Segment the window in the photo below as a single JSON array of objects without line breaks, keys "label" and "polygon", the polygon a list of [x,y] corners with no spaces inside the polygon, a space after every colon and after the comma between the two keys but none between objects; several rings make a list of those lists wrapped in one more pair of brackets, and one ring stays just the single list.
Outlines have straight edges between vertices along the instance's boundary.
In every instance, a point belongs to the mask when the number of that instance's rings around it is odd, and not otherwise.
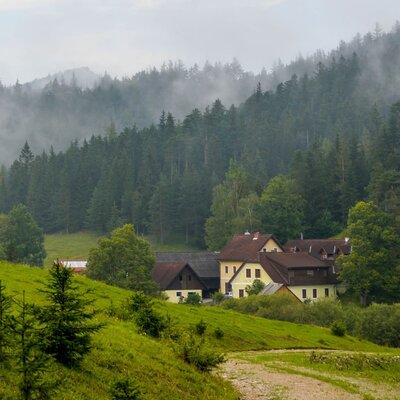
[{"label": "window", "polygon": [[251,269],[246,269],[246,278],[251,278]]},{"label": "window", "polygon": [[313,289],[313,298],[317,298],[317,289]]},{"label": "window", "polygon": [[239,289],[239,298],[245,297],[244,296],[244,290],[243,289]]},{"label": "window", "polygon": [[179,280],[182,281],[183,277],[182,278],[182,274],[179,274]]},{"label": "window", "polygon": [[294,271],[289,271],[289,278],[294,278],[295,274]]},{"label": "window", "polygon": [[235,275],[236,271],[236,266],[233,266],[233,272]]},{"label": "window", "polygon": [[188,275],[188,280],[191,281],[191,275]]},{"label": "window", "polygon": [[260,278],[261,277],[261,273],[260,269],[256,269],[255,272],[255,276],[256,278]]},{"label": "window", "polygon": [[180,297],[178,298],[182,297],[182,292],[178,292],[180,291],[176,292],[176,297]]},{"label": "window", "polygon": [[325,297],[329,297],[329,288],[325,288]]},{"label": "window", "polygon": [[229,269],[228,270],[228,266],[225,266],[225,273],[228,273]]},{"label": "window", "polygon": [[306,289],[302,289],[302,298],[305,299],[307,298],[307,290]]},{"label": "window", "polygon": [[225,294],[228,294],[231,290],[231,285],[229,283],[225,283]]},{"label": "window", "polygon": [[308,274],[306,275],[311,277],[314,276],[314,271],[312,270],[307,270],[306,274]]}]

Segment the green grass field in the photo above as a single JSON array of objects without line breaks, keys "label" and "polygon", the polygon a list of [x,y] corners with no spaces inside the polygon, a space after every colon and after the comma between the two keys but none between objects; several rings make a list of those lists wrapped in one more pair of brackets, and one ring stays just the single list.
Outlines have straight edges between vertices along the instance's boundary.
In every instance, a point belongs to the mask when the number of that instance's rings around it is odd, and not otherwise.
[{"label": "green grass field", "polygon": [[[54,400],[63,399],[109,399],[109,388],[114,379],[126,375],[139,382],[143,390],[145,399],[234,399],[238,397],[230,384],[213,375],[199,372],[179,359],[174,353],[170,341],[156,340],[139,335],[133,322],[110,317],[108,312],[111,305],[115,307],[125,302],[131,292],[78,276],[76,280],[81,289],[90,289],[95,302],[94,306],[98,311],[96,318],[105,324],[105,328],[94,335],[93,349],[83,363],[81,369],[74,370],[58,367],[58,374],[63,377],[62,394],[54,396]],[[251,350],[306,348],[319,348],[375,352],[400,353],[396,350],[386,348],[350,337],[339,338],[332,335],[328,329],[311,326],[280,322],[241,314],[218,307],[177,305],[157,300],[156,306],[162,313],[170,316],[177,329],[189,329],[202,319],[207,323],[206,338],[213,348],[226,353]],[[47,271],[36,268],[0,263],[0,279],[6,284],[8,293],[19,299],[24,289],[28,302],[43,303],[42,295],[38,290],[46,279]],[[16,391],[15,387],[16,377],[13,372],[0,368],[0,398],[11,399]],[[223,329],[224,335],[223,339],[217,339],[213,333],[216,327]]]},{"label": "green grass field", "polygon": [[[90,249],[97,246],[97,242],[101,235],[89,232],[81,232],[68,234],[64,233],[48,234],[45,235],[45,247],[47,254],[44,264],[45,268],[50,267],[55,259],[59,258],[63,259],[68,258],[87,258],[89,254]],[[149,240],[153,251],[167,252],[170,251],[199,251],[199,248],[185,243],[177,238],[172,242],[161,244],[156,242],[149,237],[145,237],[146,240]]]}]

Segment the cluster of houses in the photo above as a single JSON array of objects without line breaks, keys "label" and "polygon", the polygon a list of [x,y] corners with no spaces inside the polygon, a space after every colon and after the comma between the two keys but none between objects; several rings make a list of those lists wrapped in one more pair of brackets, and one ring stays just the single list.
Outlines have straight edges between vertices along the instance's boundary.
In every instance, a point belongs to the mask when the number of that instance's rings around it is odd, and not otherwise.
[{"label": "cluster of houses", "polygon": [[269,295],[281,291],[287,292],[300,301],[313,301],[326,297],[336,297],[339,285],[338,278],[338,269],[334,262],[339,255],[348,255],[352,249],[349,239],[290,240],[282,247],[273,235],[247,232],[240,235],[235,235],[229,243],[219,252],[202,252],[156,253],[156,264],[152,271],[152,277],[158,284],[161,291],[165,292],[170,302],[181,302],[191,293],[197,293],[203,298],[210,297],[213,293],[218,291],[224,293],[227,297],[238,298],[247,296],[246,288],[252,285],[255,280],[259,280],[265,285],[261,294]]},{"label": "cluster of houses", "polygon": [[[246,289],[252,285],[255,280],[261,281],[265,285],[260,294],[270,295],[277,292],[286,292],[293,296],[300,301],[314,301],[326,297],[336,297],[340,286],[338,279],[338,268],[335,263],[338,256],[351,254],[351,244],[348,238],[342,239],[289,240],[283,247],[272,234],[246,233],[234,236],[220,252],[162,252],[156,253],[156,263],[150,274],[161,290],[168,296],[169,301],[177,303],[181,302],[192,293],[196,293],[204,299],[209,298],[216,292],[221,292],[228,297],[239,298],[247,296]],[[80,273],[86,269],[86,260],[79,259],[60,260],[66,266]]]}]

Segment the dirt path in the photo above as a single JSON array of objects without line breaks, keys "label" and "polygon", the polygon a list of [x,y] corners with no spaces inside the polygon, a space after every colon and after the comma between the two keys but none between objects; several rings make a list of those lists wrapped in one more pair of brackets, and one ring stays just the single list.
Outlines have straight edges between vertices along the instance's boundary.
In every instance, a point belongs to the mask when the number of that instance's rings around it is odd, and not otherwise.
[{"label": "dirt path", "polygon": [[297,375],[277,372],[264,366],[231,359],[224,363],[222,367],[221,376],[231,381],[232,383],[241,394],[241,399],[246,400],[361,400],[363,397],[359,395],[350,393],[340,388],[313,378]]}]

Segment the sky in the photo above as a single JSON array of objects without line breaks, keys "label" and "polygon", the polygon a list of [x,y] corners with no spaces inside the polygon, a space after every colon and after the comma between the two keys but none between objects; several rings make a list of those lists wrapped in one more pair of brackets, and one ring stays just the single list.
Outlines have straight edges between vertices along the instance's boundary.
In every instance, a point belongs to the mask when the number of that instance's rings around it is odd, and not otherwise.
[{"label": "sky", "polygon": [[68,69],[86,66],[100,74],[106,73],[121,78],[153,66],[160,67],[163,62],[182,60],[187,67],[196,63],[201,66],[206,62],[230,62],[236,57],[245,70],[257,73],[264,67],[269,71],[278,59],[288,63],[300,54],[306,56],[319,49],[328,51],[336,47],[341,40],[349,41],[358,33],[362,35],[374,29],[377,22],[385,30],[390,30],[396,20],[400,20],[400,0],[0,0],[0,81],[7,85],[13,84],[18,80],[22,83]]}]

